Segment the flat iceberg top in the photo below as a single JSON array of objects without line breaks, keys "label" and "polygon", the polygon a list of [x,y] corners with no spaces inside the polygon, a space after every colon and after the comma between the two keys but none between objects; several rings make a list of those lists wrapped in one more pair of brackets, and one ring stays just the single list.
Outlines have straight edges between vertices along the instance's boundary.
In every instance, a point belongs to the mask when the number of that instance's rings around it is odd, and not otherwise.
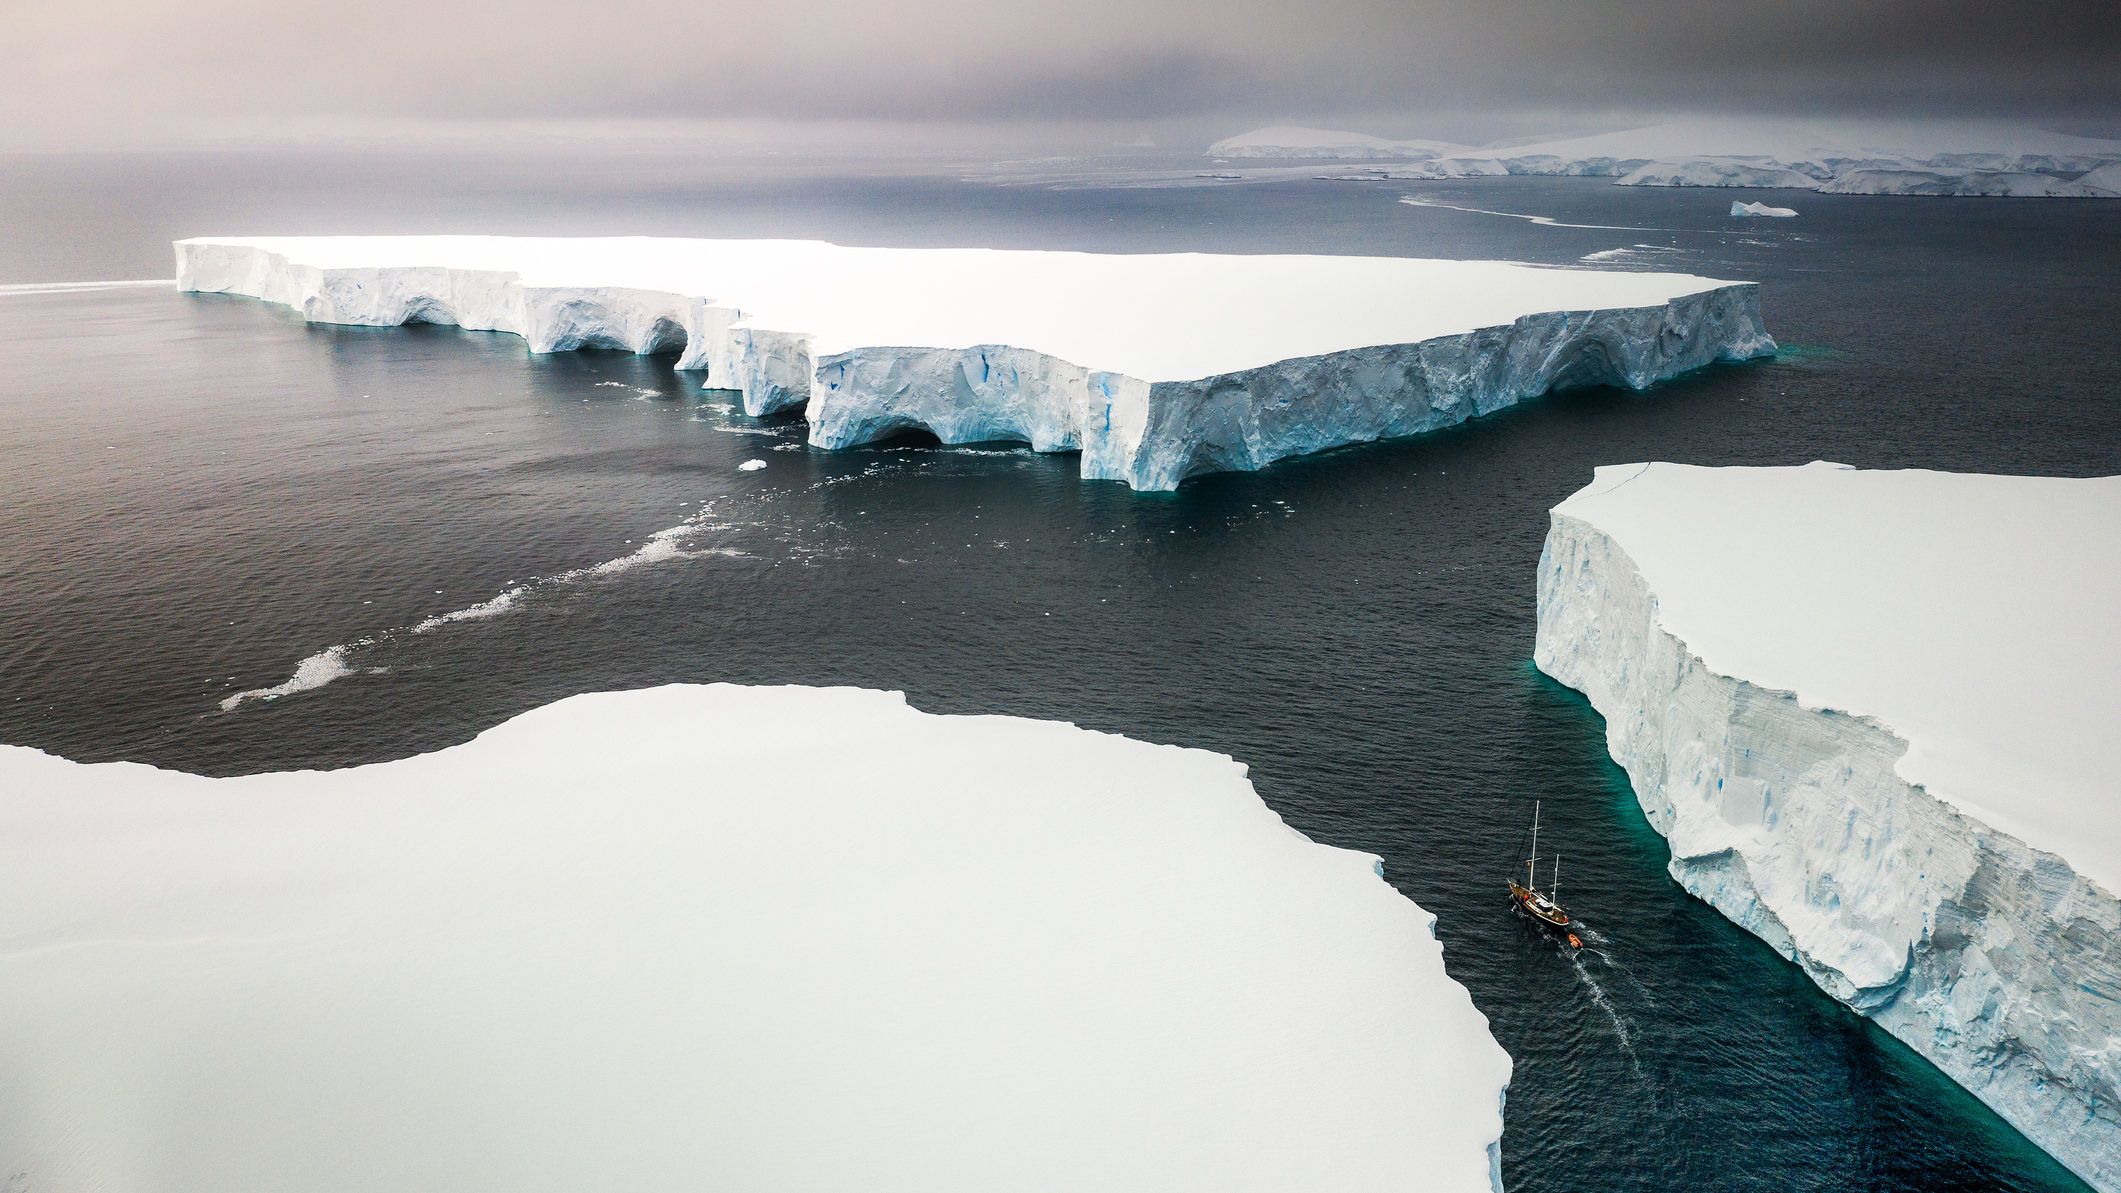
[{"label": "flat iceberg top", "polygon": [[2064,860],[2110,892],[2121,892],[2121,794],[2112,753],[2121,700],[2121,477],[2070,479],[1855,469],[1825,462],[1794,468],[1708,468],[1653,462],[1599,468],[1592,483],[1556,507],[1553,514],[1593,525],[1627,552],[1656,598],[1659,622],[1715,672],[1795,695],[1804,705],[1874,718],[1910,744],[1899,774],[1979,820]]},{"label": "flat iceberg top", "polygon": [[1374,875],[1372,857],[1310,843],[1266,808],[1230,758],[1020,718],[928,716],[889,692],[714,685],[571,697],[432,755],[346,770],[211,779],[126,764],[85,765],[0,745],[0,1106],[0,1170],[41,1193],[122,1187],[205,1193],[298,1186],[313,1191],[590,1189],[1089,1190],[1487,1189],[1510,1062],[1442,963],[1432,919]]},{"label": "flat iceberg top", "polygon": [[1675,162],[1651,162],[1618,179],[1618,185],[1729,187],[1799,189],[1813,189],[1819,185],[1818,180],[1793,170],[1728,159],[1699,158]]},{"label": "flat iceberg top", "polygon": [[698,297],[740,310],[749,327],[810,335],[817,358],[865,347],[1016,347],[1148,382],[1194,380],[1355,348],[1415,343],[1551,312],[1661,306],[1674,298],[1737,284],[1688,275],[1545,268],[1498,262],[1342,256],[1169,254],[1125,255],[1023,250],[854,248],[813,241],[431,236],[423,237],[195,238],[183,244],[251,246],[325,270],[427,266],[517,273],[525,285],[638,289]]}]

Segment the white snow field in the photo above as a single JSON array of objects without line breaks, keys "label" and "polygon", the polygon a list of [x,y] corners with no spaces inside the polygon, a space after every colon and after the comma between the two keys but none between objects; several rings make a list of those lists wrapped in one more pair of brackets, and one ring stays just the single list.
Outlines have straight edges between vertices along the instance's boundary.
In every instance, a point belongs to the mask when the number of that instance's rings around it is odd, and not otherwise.
[{"label": "white snow field", "polygon": [[1509,1062],[1463,988],[1446,976],[1432,918],[1382,880],[1374,857],[1311,843],[1271,813],[1230,758],[1025,719],[923,715],[891,692],[714,685],[577,696],[520,716],[458,747],[379,766],[218,779],[0,748],[0,1184],[33,1191],[426,1190],[1091,1190],[1494,1190]]},{"label": "white snow field", "polygon": [[1860,470],[1823,462],[1796,468],[1705,468],[1657,463],[1599,468],[1592,483],[1555,508],[1538,576],[1537,665],[1589,697],[1652,825],[1669,838],[1673,878],[1800,965],[1823,989],[1904,1040],[2097,1188],[2121,1191],[2121,806],[2111,750],[2121,719],[2121,477],[2069,479]]},{"label": "white snow field", "polygon": [[740,391],[747,415],[805,407],[813,445],[842,449],[920,427],[947,443],[1020,440],[1040,451],[1080,451],[1082,476],[1163,491],[1200,472],[1256,469],[1286,457],[1441,428],[1565,386],[1607,384],[1639,389],[1698,367],[1771,353],[1754,285],[1676,274],[1551,269],[1496,262],[1360,257],[1175,254],[1115,255],[1016,250],[851,248],[817,241],[442,237],[194,239],[175,244],[180,289],[245,294],[293,307],[313,322],[377,325],[429,321],[524,335],[534,352],[600,347],[682,352],[678,368],[706,370],[706,386]]},{"label": "white snow field", "polygon": [[1795,209],[1770,205],[1759,202],[1734,201],[1731,205],[1729,215],[1735,218],[1793,218],[1798,214]]}]

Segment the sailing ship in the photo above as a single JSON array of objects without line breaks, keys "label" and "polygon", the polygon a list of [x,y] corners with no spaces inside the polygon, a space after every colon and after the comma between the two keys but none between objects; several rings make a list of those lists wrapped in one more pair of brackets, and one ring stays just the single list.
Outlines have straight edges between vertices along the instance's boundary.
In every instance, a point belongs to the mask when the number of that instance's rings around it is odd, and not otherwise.
[{"label": "sailing ship", "polygon": [[1512,876],[1507,883],[1513,909],[1564,941],[1572,948],[1581,948],[1581,941],[1573,929],[1574,923],[1566,910],[1557,900],[1560,857],[1558,849],[1554,857],[1549,888],[1543,894],[1536,886],[1536,870],[1540,804],[1535,800],[1535,814],[1531,834],[1531,848],[1526,859],[1526,881],[1521,884]]}]

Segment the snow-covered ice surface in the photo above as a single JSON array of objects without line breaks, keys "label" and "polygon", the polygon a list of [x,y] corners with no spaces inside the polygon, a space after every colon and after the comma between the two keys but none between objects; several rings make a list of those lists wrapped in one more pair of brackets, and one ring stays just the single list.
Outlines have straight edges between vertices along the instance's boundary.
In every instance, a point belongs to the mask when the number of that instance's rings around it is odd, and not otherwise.
[{"label": "snow-covered ice surface", "polygon": [[1616,184],[1627,186],[1653,186],[1812,189],[1819,186],[1819,179],[1792,169],[1737,159],[1691,159],[1678,162],[1651,162],[1619,178]]},{"label": "snow-covered ice surface", "polygon": [[140,288],[147,289],[172,287],[173,279],[126,279],[73,282],[63,282],[0,284],[0,299],[12,297],[29,297],[43,295]]},{"label": "snow-covered ice surface", "polygon": [[1735,218],[1761,217],[1770,218],[1792,218],[1798,214],[1795,209],[1770,205],[1759,202],[1734,201],[1731,205],[1729,215]]},{"label": "snow-covered ice surface", "polygon": [[2121,163],[2115,163],[2087,172],[2076,180],[2080,185],[2121,194]]},{"label": "snow-covered ice surface", "polygon": [[2110,753],[2121,701],[2121,481],[1854,470],[1840,465],[1711,469],[1662,463],[1599,468],[1595,481],[1555,508],[1538,578],[1537,665],[1589,697],[1651,823],[1669,838],[1676,880],[1800,964],[1823,989],[1891,1030],[2100,1189],[2121,1190],[2121,798]]},{"label": "snow-covered ice surface", "polygon": [[1935,169],[1860,169],[1842,174],[1818,187],[1820,193],[1850,195],[2073,198],[2121,198],[2120,194],[2094,186],[2044,173]]},{"label": "snow-covered ice surface", "polygon": [[740,391],[747,415],[806,408],[813,445],[840,449],[923,428],[947,444],[1014,439],[1041,451],[1080,451],[1082,476],[1163,491],[1200,472],[1257,469],[1282,458],[1452,425],[1560,387],[1600,383],[1637,389],[1715,362],[1771,353],[1753,285],[1678,274],[1560,270],[1496,262],[1367,257],[1171,254],[1115,255],[1017,250],[852,248],[819,241],[449,237],[204,238],[176,242],[180,288],[245,294],[289,306],[316,322],[375,325],[432,322],[521,334],[538,353],[594,346],[681,353],[678,368],[706,371],[706,386]]},{"label": "snow-covered ice surface", "polygon": [[1266,809],[1232,759],[1021,718],[928,716],[881,691],[713,686],[574,696],[435,754],[354,769],[210,779],[130,764],[82,765],[16,746],[0,751],[0,1185],[49,1193],[95,1189],[522,1190],[553,1189],[1174,1190],[1493,1189],[1508,1059],[1442,961],[1431,918],[1378,878],[1374,857],[1310,843]]},{"label": "snow-covered ice surface", "polygon": [[1626,174],[1651,163],[1712,159],[1743,159],[1824,179],[1851,169],[1913,165],[1986,170],[2089,169],[2104,162],[2121,161],[2121,141],[2082,137],[2021,125],[1986,121],[1803,120],[1697,118],[1593,135],[1516,145],[1495,152],[1515,173]]}]

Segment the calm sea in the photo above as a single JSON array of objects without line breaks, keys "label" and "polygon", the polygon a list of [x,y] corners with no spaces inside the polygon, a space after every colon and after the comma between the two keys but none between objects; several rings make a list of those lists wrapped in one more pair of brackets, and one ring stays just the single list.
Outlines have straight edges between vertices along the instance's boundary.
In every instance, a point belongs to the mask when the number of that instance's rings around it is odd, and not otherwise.
[{"label": "calm sea", "polygon": [[[435,749],[565,694],[686,680],[902,688],[922,709],[1047,717],[1236,755],[1271,806],[1312,838],[1381,854],[1392,882],[1437,915],[1448,961],[1517,1062],[1503,1151],[1511,1190],[2057,1190],[2083,1187],[1909,1051],[1825,998],[1797,970],[1677,888],[1586,703],[1533,670],[1534,570],[1550,508],[1605,463],[1658,459],[1714,464],[1809,462],[2075,475],[2121,472],[2121,393],[2115,383],[2121,203],[1751,196],[1800,208],[1796,221],[1731,221],[1730,192],[1617,188],[1596,180],[1109,186],[1079,162],[905,164],[176,155],[6,160],[0,200],[0,535],[0,739],[89,760],[131,759],[213,773],[350,765]],[[1567,393],[1428,439],[1351,449],[1151,496],[1078,480],[1073,458],[907,441],[836,455],[809,451],[798,424],[751,424],[656,360],[602,352],[531,358],[518,339],[437,328],[319,328],[254,302],[141,288],[33,292],[28,283],[167,277],[170,237],[201,234],[469,231],[816,236],[870,244],[1405,254],[1670,269],[1760,281],[1781,359],[1708,371],[1646,393]],[[1591,948],[1565,957],[1508,914],[1500,890],[1535,797],[1567,860],[1566,897],[1595,929]]]}]

